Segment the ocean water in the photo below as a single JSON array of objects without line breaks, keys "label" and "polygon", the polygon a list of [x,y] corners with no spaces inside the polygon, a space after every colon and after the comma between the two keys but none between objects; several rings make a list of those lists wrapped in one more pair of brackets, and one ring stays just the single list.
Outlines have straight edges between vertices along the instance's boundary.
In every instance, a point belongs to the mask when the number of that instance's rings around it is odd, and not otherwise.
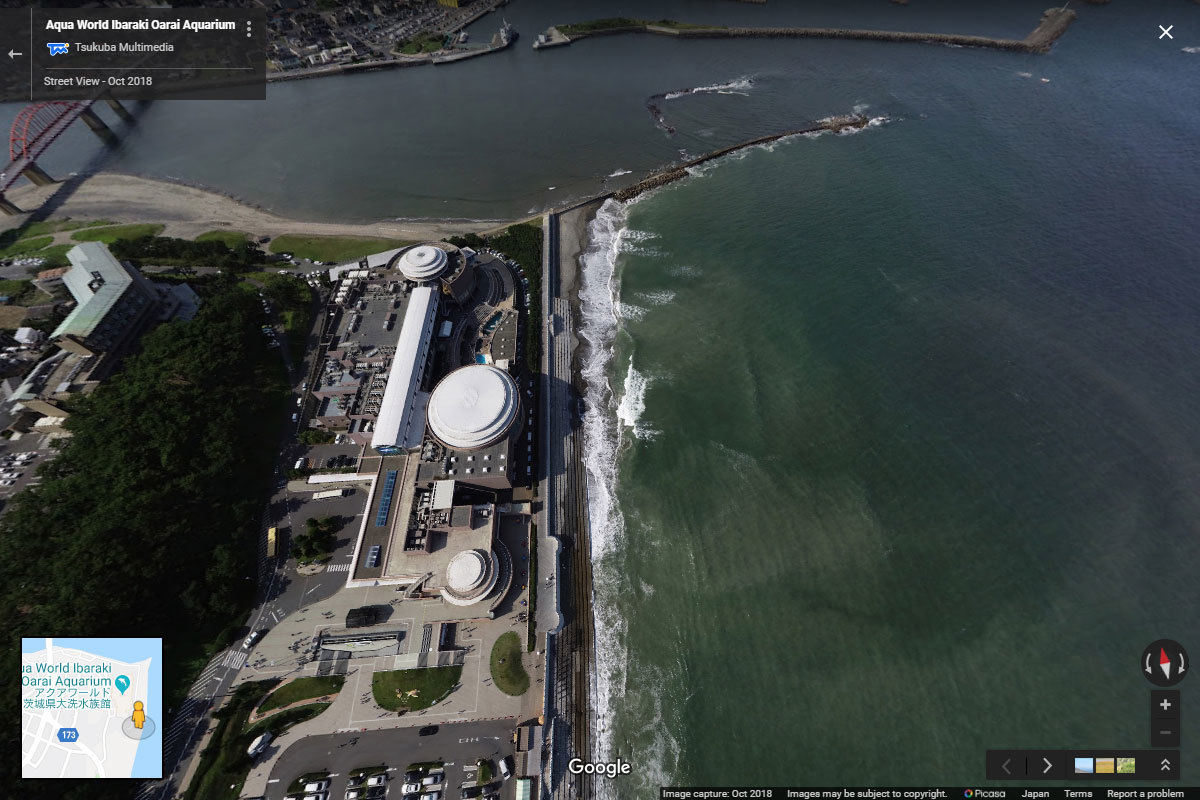
[{"label": "ocean water", "polygon": [[[1200,174],[1200,7],[1171,0],[1079,5],[1080,18],[1048,56],[887,43],[802,40],[679,42],[654,37],[606,37],[539,54],[528,48],[535,33],[553,23],[619,14],[741,24],[849,25],[1021,37],[1034,26],[1047,0],[963,4],[954,0],[735,3],[727,0],[519,0],[502,11],[523,35],[506,53],[445,68],[423,68],[273,85],[265,103],[153,103],[101,165],[215,187],[287,215],[335,220],[404,217],[514,218],[630,181],[674,160],[858,108],[879,123],[857,135],[796,138],[729,157],[625,208],[610,203],[597,218],[584,272],[588,443],[600,676],[598,739],[603,755],[628,759],[634,773],[603,788],[610,798],[652,798],[659,784],[981,784],[987,747],[1148,747],[1148,689],[1136,660],[1149,641],[1171,636],[1200,654],[1200,237],[1195,224]],[[44,159],[56,176],[95,164],[96,143],[82,127],[65,133]],[[1200,765],[1200,711],[1191,699],[1184,718],[1184,754]],[[656,96],[673,135],[658,126],[646,103]],[[493,15],[471,29],[484,36],[499,24]],[[1175,24],[1175,40],[1159,40],[1159,24]],[[1,106],[2,126],[20,107]]]},{"label": "ocean water", "polygon": [[[600,753],[630,761],[634,773],[603,787],[609,797],[655,798],[659,785],[983,784],[986,748],[1149,748],[1149,685],[1139,672],[1141,649],[1161,636],[1200,650],[1200,240],[1194,222],[1199,177],[1196,61],[1178,49],[1149,55],[1133,19],[1102,25],[1089,13],[1047,60],[970,53],[955,71],[927,64],[902,78],[862,65],[863,105],[878,124],[855,135],[800,137],[726,158],[629,205],[607,203],[595,220],[584,270],[588,448],[600,661]],[[1200,725],[1192,712],[1184,718],[1184,758],[1200,760]],[[756,103],[795,75],[739,86]],[[717,91],[687,98],[727,102]]]}]

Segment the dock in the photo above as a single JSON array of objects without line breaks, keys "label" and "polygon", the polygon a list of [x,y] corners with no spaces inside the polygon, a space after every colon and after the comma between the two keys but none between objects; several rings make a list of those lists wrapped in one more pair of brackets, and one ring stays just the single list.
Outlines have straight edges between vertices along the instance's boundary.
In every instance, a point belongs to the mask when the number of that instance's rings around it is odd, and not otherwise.
[{"label": "dock", "polygon": [[614,19],[613,24],[578,30],[578,26],[567,25],[552,27],[538,36],[535,49],[565,45],[587,37],[628,33],[643,33],[687,39],[742,38],[812,38],[923,43],[1035,53],[1047,53],[1056,40],[1064,34],[1076,17],[1076,11],[1055,7],[1045,11],[1037,27],[1022,39],[997,38],[971,35],[842,28],[783,27],[777,28],[753,27],[710,27],[670,21],[651,22],[631,19]]}]

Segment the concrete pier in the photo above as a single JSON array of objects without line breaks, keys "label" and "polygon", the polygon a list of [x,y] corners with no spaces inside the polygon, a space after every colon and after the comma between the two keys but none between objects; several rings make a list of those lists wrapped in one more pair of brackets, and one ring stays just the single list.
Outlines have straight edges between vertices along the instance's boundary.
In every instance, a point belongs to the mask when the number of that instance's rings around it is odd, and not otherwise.
[{"label": "concrete pier", "polygon": [[52,184],[56,181],[52,177],[35,163],[30,162],[26,167],[21,174],[37,186],[43,186]]},{"label": "concrete pier", "polygon": [[1064,34],[1076,16],[1075,11],[1065,8],[1051,8],[1044,12],[1038,26],[1023,39],[1008,39],[969,35],[858,29],[810,28],[796,27],[772,28],[703,26],[667,21],[656,22],[624,18],[614,18],[611,25],[592,28],[568,25],[554,27],[539,36],[538,49],[555,45],[568,44],[581,38],[626,33],[646,33],[685,39],[742,38],[812,38],[925,43],[1037,53],[1047,53],[1055,40]]},{"label": "concrete pier", "polygon": [[91,130],[100,138],[108,144],[115,144],[118,138],[102,119],[89,107],[80,113],[80,117]]},{"label": "concrete pier", "polygon": [[104,99],[111,109],[126,123],[131,123],[135,120],[133,116],[119,100],[110,94],[106,94]]},{"label": "concrete pier", "polygon": [[0,211],[9,216],[15,216],[24,213],[21,209],[1,194],[0,197]]}]

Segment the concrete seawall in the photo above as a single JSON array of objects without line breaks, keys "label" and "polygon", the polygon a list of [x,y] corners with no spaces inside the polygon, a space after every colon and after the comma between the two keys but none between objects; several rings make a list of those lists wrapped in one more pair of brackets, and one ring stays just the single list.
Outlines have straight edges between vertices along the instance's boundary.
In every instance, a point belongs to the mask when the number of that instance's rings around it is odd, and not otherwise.
[{"label": "concrete seawall", "polygon": [[649,190],[680,180],[688,175],[688,170],[710,161],[749,147],[768,143],[791,136],[816,133],[824,131],[838,132],[848,129],[863,129],[869,124],[869,119],[862,115],[849,115],[829,118],[803,129],[786,131],[757,138],[714,151],[679,165],[657,173],[628,187],[613,192],[611,196],[618,201],[624,202],[632,199]]},{"label": "concrete seawall", "polygon": [[589,37],[627,33],[646,33],[687,39],[740,38],[812,38],[907,42],[953,45],[1022,52],[1044,53],[1048,51],[1056,40],[1064,34],[1077,15],[1074,11],[1062,8],[1051,8],[1044,12],[1040,24],[1023,39],[996,38],[970,35],[858,29],[818,28],[790,27],[784,28],[728,27],[677,27],[652,23],[647,23],[571,33],[563,33],[561,26],[555,31],[570,42]]}]

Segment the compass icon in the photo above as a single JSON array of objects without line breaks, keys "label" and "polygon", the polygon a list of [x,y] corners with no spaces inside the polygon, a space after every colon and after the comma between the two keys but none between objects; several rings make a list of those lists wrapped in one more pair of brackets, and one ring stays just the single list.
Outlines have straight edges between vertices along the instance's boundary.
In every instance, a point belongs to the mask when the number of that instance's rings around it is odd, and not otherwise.
[{"label": "compass icon", "polygon": [[1143,652],[1141,662],[1141,672],[1153,685],[1165,687],[1173,686],[1182,680],[1190,667],[1190,661],[1184,648],[1177,642],[1167,639],[1153,641]]}]

